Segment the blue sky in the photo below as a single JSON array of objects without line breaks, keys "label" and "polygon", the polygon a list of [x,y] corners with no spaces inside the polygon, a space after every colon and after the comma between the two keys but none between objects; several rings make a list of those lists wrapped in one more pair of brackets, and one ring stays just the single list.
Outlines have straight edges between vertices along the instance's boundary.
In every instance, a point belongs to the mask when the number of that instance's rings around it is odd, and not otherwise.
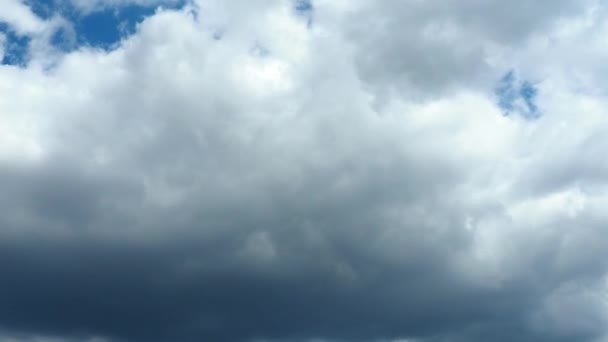
[{"label": "blue sky", "polygon": [[[65,51],[73,50],[81,46],[87,46],[105,49],[112,48],[123,38],[135,32],[136,25],[155,12],[158,5],[146,6],[131,4],[120,6],[100,8],[91,12],[85,12],[77,8],[69,2],[62,0],[26,0],[25,2],[38,17],[45,20],[58,16],[66,19],[71,27],[67,28],[63,27],[56,29],[50,41],[54,47]],[[27,62],[27,55],[30,37],[18,34],[7,25],[0,22],[0,32],[4,33],[6,37],[5,55],[1,64],[17,65],[24,66]],[[163,8],[177,9],[185,5],[185,1],[171,1],[162,4]]]},{"label": "blue sky", "polygon": [[498,100],[499,107],[503,110],[505,115],[517,114],[522,116],[527,119],[537,119],[541,114],[537,105],[538,87],[528,80],[520,80],[514,70],[510,70],[500,79],[495,90]]},{"label": "blue sky", "polygon": [[2,59],[1,64],[10,65],[24,65],[27,54],[30,38],[23,35],[19,35],[10,29],[9,26],[3,23],[0,23],[0,30],[5,36],[4,55]]},{"label": "blue sky", "polygon": [[[159,5],[158,3],[148,6],[144,6],[136,4],[130,4],[119,6],[108,6],[87,12],[75,7],[71,2],[63,0],[23,0],[39,18],[47,20],[59,15],[70,23],[70,28],[62,27],[56,29],[50,41],[53,46],[64,51],[69,51],[84,46],[106,49],[114,47],[123,38],[135,32],[136,25],[155,12]],[[17,34],[7,25],[0,22],[0,32],[6,35],[6,48],[2,64],[25,66],[27,62],[27,55],[30,37]],[[306,18],[309,27],[313,24],[314,4],[309,0],[293,0],[293,8],[297,15]],[[188,0],[179,0],[177,1],[169,1],[161,5],[166,9],[178,9],[184,6]]]}]

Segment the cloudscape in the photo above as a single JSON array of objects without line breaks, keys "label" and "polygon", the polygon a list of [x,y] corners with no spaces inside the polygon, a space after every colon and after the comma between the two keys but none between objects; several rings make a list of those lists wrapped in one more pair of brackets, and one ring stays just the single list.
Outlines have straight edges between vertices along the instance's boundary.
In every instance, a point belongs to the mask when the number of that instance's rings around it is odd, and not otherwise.
[{"label": "cloudscape", "polygon": [[0,342],[513,342],[608,342],[608,52],[608,2],[599,0],[0,0]]}]

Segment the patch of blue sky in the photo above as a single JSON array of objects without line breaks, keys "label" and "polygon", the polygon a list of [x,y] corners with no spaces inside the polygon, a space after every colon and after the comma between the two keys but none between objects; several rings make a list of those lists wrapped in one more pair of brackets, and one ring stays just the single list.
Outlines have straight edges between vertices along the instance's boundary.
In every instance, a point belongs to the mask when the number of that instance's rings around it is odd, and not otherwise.
[{"label": "patch of blue sky", "polygon": [[0,31],[5,36],[3,49],[4,53],[0,64],[5,65],[25,66],[27,64],[29,47],[31,38],[24,36],[20,36],[7,25],[0,22]]},{"label": "patch of blue sky", "polygon": [[117,9],[105,9],[101,11],[94,12],[86,16],[71,18],[77,37],[77,44],[105,48],[109,48],[115,45],[123,38],[131,34],[135,31],[136,25],[154,13],[155,9],[149,7],[130,6]]},{"label": "patch of blue sky", "polygon": [[[158,4],[153,6],[131,5],[99,8],[100,10],[89,13],[84,13],[73,6],[70,1],[62,0],[24,0],[25,4],[29,6],[33,13],[45,20],[59,15],[71,23],[72,28],[60,27],[51,35],[49,43],[56,48],[65,51],[70,51],[81,46],[88,46],[105,49],[110,49],[116,46],[121,40],[135,32],[137,25],[157,10]],[[0,32],[5,36],[1,64],[23,66],[27,65],[28,60],[31,37],[19,35],[5,23],[0,22]],[[180,9],[186,5],[187,0],[169,1],[161,6],[167,9]]]},{"label": "patch of blue sky", "polygon": [[503,76],[496,87],[495,92],[498,98],[498,104],[501,109],[506,113],[510,112],[514,110],[514,104],[517,98],[517,92],[514,87],[515,79],[515,75],[513,71],[509,71],[508,73]]},{"label": "patch of blue sky", "polygon": [[24,0],[23,2],[31,9],[34,14],[43,19],[49,19],[54,15],[58,13],[65,13],[66,9],[70,9],[67,2],[59,0]]},{"label": "patch of blue sky", "polygon": [[[69,50],[83,45],[106,49],[113,47],[124,38],[135,32],[137,24],[141,23],[146,18],[155,12],[158,5],[147,6],[139,5],[110,6],[104,7],[90,13],[83,13],[73,6],[69,1],[61,0],[25,0],[35,14],[44,19],[59,15],[68,20],[73,26],[75,38],[70,36],[67,31],[61,29],[52,36],[51,43],[56,47],[63,50]],[[162,8],[173,9],[182,8],[188,0],[179,1],[172,1],[162,4]]]},{"label": "patch of blue sky", "polygon": [[524,101],[526,105],[528,110],[533,113],[538,113],[538,107],[535,102],[538,95],[538,90],[533,84],[528,81],[524,81],[521,85],[519,90],[519,94]]},{"label": "patch of blue sky", "polygon": [[520,81],[515,72],[511,70],[500,79],[495,90],[498,102],[498,106],[502,109],[505,116],[516,114],[520,115],[525,118],[530,120],[539,118],[541,113],[536,102],[538,94],[538,88],[531,82],[527,80]]},{"label": "patch of blue sky", "polygon": [[312,2],[309,0],[296,0],[294,6],[295,10],[300,13],[306,13],[311,12],[314,8]]},{"label": "patch of blue sky", "polygon": [[313,19],[314,7],[312,0],[295,0],[293,6],[293,8],[296,14],[306,19],[307,21],[307,27],[311,27],[313,23]]},{"label": "patch of blue sky", "polygon": [[75,47],[76,43],[74,38],[74,32],[65,27],[60,27],[52,34],[49,41],[52,46],[61,50],[68,51]]}]

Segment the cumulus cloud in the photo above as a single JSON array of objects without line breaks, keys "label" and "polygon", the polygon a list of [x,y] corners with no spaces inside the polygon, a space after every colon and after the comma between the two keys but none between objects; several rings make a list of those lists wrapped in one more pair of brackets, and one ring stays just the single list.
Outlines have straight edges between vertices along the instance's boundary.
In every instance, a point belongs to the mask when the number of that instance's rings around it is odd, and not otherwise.
[{"label": "cumulus cloud", "polygon": [[[158,10],[113,49],[81,47],[69,52],[52,51],[54,63],[49,67],[49,53],[35,53],[26,67],[0,66],[0,275],[0,341],[258,341],[606,341],[608,240],[605,236],[608,164],[600,157],[605,149],[606,105],[603,72],[605,13],[601,3],[589,1],[528,2],[430,1],[314,1],[303,16],[295,1],[194,1],[177,10]],[[538,92],[528,100],[543,116],[506,115],[495,90],[511,69]]]}]

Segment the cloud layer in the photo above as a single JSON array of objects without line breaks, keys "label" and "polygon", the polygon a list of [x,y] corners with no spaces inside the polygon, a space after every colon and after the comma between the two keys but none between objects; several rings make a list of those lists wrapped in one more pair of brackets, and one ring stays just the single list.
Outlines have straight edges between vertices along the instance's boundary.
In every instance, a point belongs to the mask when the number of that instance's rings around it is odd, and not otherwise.
[{"label": "cloud layer", "polygon": [[[0,330],[0,341],[357,341],[564,341],[599,342],[608,340],[607,273],[608,165],[602,156],[606,148],[605,38],[607,31],[603,1],[354,1],[318,0],[304,7],[298,2],[263,0],[195,1],[173,10],[159,9],[112,49],[83,46],[66,53],[54,48],[45,27],[64,18],[40,19],[21,2],[4,0],[0,6],[21,15],[0,16],[1,20],[21,34],[38,40],[26,66],[0,65]],[[507,76],[512,78],[509,116],[498,91]],[[120,6],[124,2],[108,1],[103,6]],[[534,106],[537,116],[524,115]]]}]

